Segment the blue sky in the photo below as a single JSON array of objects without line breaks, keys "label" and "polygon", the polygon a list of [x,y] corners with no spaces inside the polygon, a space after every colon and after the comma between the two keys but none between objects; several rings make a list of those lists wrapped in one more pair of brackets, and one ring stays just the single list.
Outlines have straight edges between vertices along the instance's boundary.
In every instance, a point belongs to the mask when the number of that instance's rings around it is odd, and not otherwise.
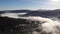
[{"label": "blue sky", "polygon": [[0,10],[13,10],[26,9],[34,9],[32,10],[39,9],[60,9],[60,5],[58,4],[60,4],[60,0],[0,0]]}]

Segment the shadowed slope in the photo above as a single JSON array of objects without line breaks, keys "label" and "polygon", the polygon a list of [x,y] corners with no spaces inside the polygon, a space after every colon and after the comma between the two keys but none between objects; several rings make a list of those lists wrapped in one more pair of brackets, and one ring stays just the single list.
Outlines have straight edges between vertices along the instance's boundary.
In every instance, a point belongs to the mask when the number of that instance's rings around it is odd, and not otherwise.
[{"label": "shadowed slope", "polygon": [[[39,24],[35,24],[34,21],[28,21],[25,19],[14,18],[4,17],[0,17],[0,30],[1,34],[3,33],[6,34],[11,34],[12,33],[13,34],[17,34],[19,32],[20,33],[26,31],[24,32],[28,31],[29,33],[29,31],[34,30],[34,27],[35,29],[38,25]],[[31,22],[31,23],[30,24],[30,22]],[[32,24],[32,22],[33,22],[33,23]]]}]

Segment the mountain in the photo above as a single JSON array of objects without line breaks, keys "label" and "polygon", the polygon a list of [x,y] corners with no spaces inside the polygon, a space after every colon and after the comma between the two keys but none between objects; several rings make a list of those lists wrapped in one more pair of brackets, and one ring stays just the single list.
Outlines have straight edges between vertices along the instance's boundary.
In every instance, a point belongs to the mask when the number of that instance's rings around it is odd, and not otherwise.
[{"label": "mountain", "polygon": [[[35,16],[47,17],[59,17],[60,15],[60,9],[55,9],[57,10],[12,10],[0,11],[0,14],[9,13],[19,13],[18,16]],[[23,14],[23,15],[19,15],[21,14],[20,13],[22,14]],[[27,13],[25,14],[24,15],[23,13]]]},{"label": "mountain", "polygon": [[[35,23],[38,21],[30,21],[29,19],[29,21],[26,19],[17,18],[5,17],[0,16],[0,30],[1,32],[0,33],[3,34],[16,34],[21,33],[27,31],[36,30],[36,29],[38,26],[39,25]],[[31,22],[31,23],[30,24],[30,22]]]},{"label": "mountain", "polygon": [[7,13],[20,13],[29,12],[31,10],[6,10],[4,11],[0,11],[0,14]]},{"label": "mountain", "polygon": [[29,12],[23,16],[36,16],[47,17],[55,17],[60,16],[60,10],[50,10],[46,11],[33,11]]}]

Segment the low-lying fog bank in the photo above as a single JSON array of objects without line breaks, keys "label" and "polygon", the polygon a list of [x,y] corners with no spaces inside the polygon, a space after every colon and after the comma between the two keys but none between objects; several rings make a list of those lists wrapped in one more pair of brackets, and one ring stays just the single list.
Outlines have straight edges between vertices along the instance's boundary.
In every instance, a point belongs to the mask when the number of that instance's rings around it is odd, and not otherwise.
[{"label": "low-lying fog bank", "polygon": [[[35,16],[31,16],[27,17],[15,17],[19,19],[22,18],[20,19],[24,19],[28,20],[29,23],[36,23],[37,24],[39,22],[37,29],[41,31],[38,31],[42,34],[60,34],[60,22],[58,18],[57,19],[53,18],[47,18]],[[29,22],[32,21],[35,21],[33,22]],[[11,18],[13,18],[12,16]],[[9,17],[9,16],[8,15],[8,17]],[[37,23],[37,21],[38,21],[38,22]],[[29,21],[29,20],[30,20],[30,21]]]},{"label": "low-lying fog bank", "polygon": [[[11,14],[6,13],[1,15],[1,16],[5,17],[6,16],[10,18],[19,19],[24,19],[28,21],[28,23],[30,23],[37,24],[38,22],[38,27],[35,28],[36,30],[34,31],[41,30],[39,32],[42,34],[60,34],[60,19],[56,17],[52,17],[48,18],[37,16],[28,16],[26,17],[22,16],[24,17],[19,16],[16,14],[11,13]],[[31,30],[34,30],[34,28],[33,29]],[[34,24],[33,26],[35,26]],[[24,21],[23,20],[23,22],[24,22]]]}]

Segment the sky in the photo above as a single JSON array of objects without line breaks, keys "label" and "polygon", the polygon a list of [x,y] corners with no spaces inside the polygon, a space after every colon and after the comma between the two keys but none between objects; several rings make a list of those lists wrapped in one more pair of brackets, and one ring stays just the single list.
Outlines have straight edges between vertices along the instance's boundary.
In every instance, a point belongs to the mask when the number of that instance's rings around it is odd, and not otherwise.
[{"label": "sky", "polygon": [[60,9],[60,0],[0,0],[0,10],[16,10],[27,9],[31,10],[44,9],[52,9],[50,10],[55,9]]}]

